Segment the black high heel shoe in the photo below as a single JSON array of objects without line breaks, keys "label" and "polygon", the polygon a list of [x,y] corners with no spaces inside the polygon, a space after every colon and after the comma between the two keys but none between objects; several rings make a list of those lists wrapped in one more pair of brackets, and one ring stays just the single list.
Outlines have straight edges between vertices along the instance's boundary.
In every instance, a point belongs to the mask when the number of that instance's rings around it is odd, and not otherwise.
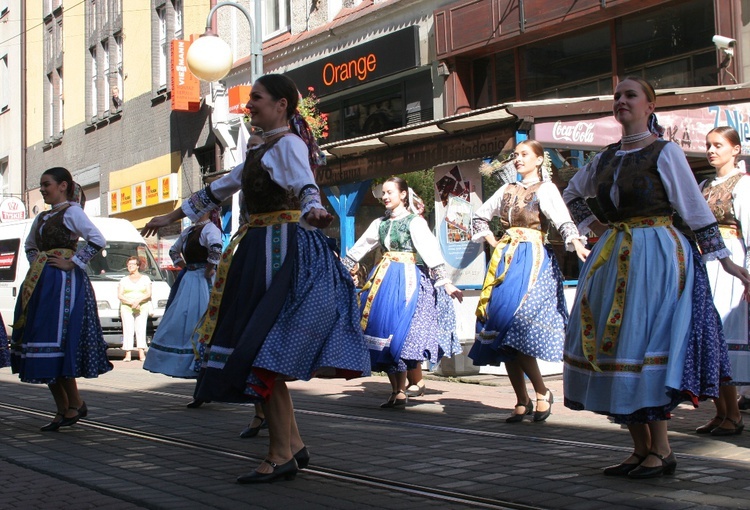
[{"label": "black high heel shoe", "polygon": [[70,410],[76,410],[76,415],[72,417],[63,417],[60,423],[59,427],[65,427],[73,425],[79,421],[83,417],[87,416],[87,408],[84,402],[79,408],[69,407]]},{"label": "black high heel shoe", "polygon": [[744,423],[742,417],[737,421],[735,421],[727,417],[724,421],[730,423],[734,426],[729,429],[718,426],[712,429],[710,433],[711,435],[716,437],[737,435],[741,434],[744,428]]},{"label": "black high heel shoe", "polygon": [[533,422],[542,422],[546,420],[550,416],[552,407],[554,400],[553,395],[548,388],[544,398],[537,398],[537,408],[540,401],[549,403],[549,408],[545,411],[538,411],[534,412]]},{"label": "black high heel shoe", "polygon": [[510,417],[506,418],[505,423],[514,423],[521,422],[526,415],[531,415],[533,412],[533,404],[530,398],[525,404],[516,404],[516,408],[519,407],[524,407],[525,411],[521,414],[515,413],[515,409],[514,410]]},{"label": "black high heel shoe", "polygon": [[622,463],[608,467],[603,470],[603,474],[606,476],[625,476],[635,469],[645,460],[646,457],[633,452],[631,456],[635,457],[639,461],[636,463]]},{"label": "black high heel shoe", "polygon": [[[380,408],[403,409],[405,409],[406,403],[408,402],[408,398],[403,390],[398,391],[400,392],[391,393],[390,399],[384,403],[380,405]],[[399,393],[403,393],[406,397],[402,399],[397,399],[396,397]]]},{"label": "black high heel shoe", "polygon": [[56,431],[60,428],[63,418],[64,420],[64,415],[61,413],[55,413],[55,419],[59,416],[62,420],[56,421],[54,420],[44,426],[40,427],[40,431],[46,432],[49,431]]},{"label": "black high heel shoe", "polygon": [[724,421],[725,417],[716,415],[710,421],[703,425],[696,428],[695,431],[698,434],[710,434],[713,429],[717,427]]},{"label": "black high heel shoe", "polygon": [[260,417],[256,415],[253,417],[253,421],[260,420],[260,424],[254,428],[252,425],[252,421],[240,434],[240,438],[251,438],[257,436],[260,430],[269,428],[266,419]]},{"label": "black high heel shoe", "polygon": [[254,471],[248,474],[239,476],[236,483],[243,484],[270,483],[282,477],[287,480],[292,480],[295,478],[298,471],[298,467],[294,456],[291,460],[281,465],[279,465],[265,458],[263,462],[270,464],[273,469],[272,473],[261,473],[257,471]]},{"label": "black high heel shoe", "polygon": [[305,445],[297,452],[293,456],[297,463],[298,469],[301,470],[307,468],[309,464],[310,458],[309,452]]},{"label": "black high heel shoe", "polygon": [[192,400],[186,405],[187,408],[191,408],[192,409],[201,407],[204,403],[209,403],[212,401],[208,400],[204,400],[196,398]]},{"label": "black high heel shoe", "polygon": [[672,452],[666,457],[654,452],[650,452],[649,455],[654,456],[661,460],[661,466],[646,467],[641,464],[636,468],[630,471],[627,476],[634,479],[646,479],[660,477],[663,475],[673,475],[676,469],[677,462],[673,452]]}]

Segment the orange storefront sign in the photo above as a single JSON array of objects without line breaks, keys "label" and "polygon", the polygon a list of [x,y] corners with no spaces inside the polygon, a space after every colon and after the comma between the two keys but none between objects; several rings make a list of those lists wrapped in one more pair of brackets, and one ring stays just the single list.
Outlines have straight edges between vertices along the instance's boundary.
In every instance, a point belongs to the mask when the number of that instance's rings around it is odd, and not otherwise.
[{"label": "orange storefront sign", "polygon": [[171,104],[172,110],[196,112],[200,110],[200,85],[199,81],[189,70],[187,66],[186,55],[191,42],[186,40],[171,40]]},{"label": "orange storefront sign", "polygon": [[246,111],[246,105],[249,100],[251,89],[251,85],[239,85],[230,88],[228,92],[229,104],[229,112],[235,114],[244,114]]}]

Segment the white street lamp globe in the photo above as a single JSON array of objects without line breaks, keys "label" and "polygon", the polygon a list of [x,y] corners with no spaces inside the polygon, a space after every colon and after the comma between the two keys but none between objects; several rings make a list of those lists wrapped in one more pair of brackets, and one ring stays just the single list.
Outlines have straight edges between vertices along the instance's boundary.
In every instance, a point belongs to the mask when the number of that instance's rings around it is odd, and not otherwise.
[{"label": "white street lamp globe", "polygon": [[190,45],[186,58],[188,67],[193,74],[198,78],[205,81],[216,81],[225,77],[231,69],[233,62],[233,58],[231,49],[227,43],[217,36],[212,34],[204,34]]}]

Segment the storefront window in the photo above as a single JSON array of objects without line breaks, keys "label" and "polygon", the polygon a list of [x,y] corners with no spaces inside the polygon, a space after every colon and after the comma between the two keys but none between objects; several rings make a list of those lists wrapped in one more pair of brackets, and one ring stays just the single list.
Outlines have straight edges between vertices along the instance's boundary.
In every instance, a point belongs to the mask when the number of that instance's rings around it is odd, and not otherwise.
[{"label": "storefront window", "polygon": [[516,100],[516,73],[514,51],[508,51],[499,53],[494,56],[496,99],[497,104],[508,102]]},{"label": "storefront window", "polygon": [[524,98],[530,100],[588,95],[599,95],[611,93],[612,64],[609,29],[606,25],[600,27],[578,32],[559,38],[545,40],[525,47],[523,51],[523,69],[522,88]]},{"label": "storefront window", "polygon": [[320,111],[328,115],[329,134],[326,143],[377,133],[428,120],[433,119],[432,86],[429,72],[422,72],[406,79],[334,100],[321,100]]},{"label": "storefront window", "polygon": [[665,8],[622,18],[617,25],[617,47],[624,75],[639,75],[652,82],[656,88],[714,85],[717,81],[715,48],[710,43],[714,30],[713,0],[692,0],[681,2],[671,8]]}]

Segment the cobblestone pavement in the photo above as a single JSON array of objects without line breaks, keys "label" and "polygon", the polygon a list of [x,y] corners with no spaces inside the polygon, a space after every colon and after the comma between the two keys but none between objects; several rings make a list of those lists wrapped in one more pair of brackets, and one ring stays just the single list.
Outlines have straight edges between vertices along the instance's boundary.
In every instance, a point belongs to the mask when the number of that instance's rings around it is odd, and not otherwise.
[{"label": "cobblestone pavement", "polygon": [[385,376],[348,381],[324,380],[291,383],[298,423],[312,457],[310,470],[301,472],[295,481],[244,487],[233,482],[237,475],[253,470],[267,450],[267,432],[249,440],[237,436],[253,415],[252,406],[211,403],[199,409],[185,409],[195,383],[145,372],[139,362],[125,363],[116,359],[114,371],[94,380],[78,380],[90,415],[75,426],[53,433],[41,433],[38,428],[52,418],[53,401],[45,386],[20,383],[8,368],[0,370],[0,488],[0,509],[136,509],[244,508],[253,509],[484,508],[645,509],[750,508],[750,444],[747,433],[727,438],[700,437],[692,431],[713,416],[713,406],[707,402],[697,409],[684,405],[676,410],[670,424],[670,441],[679,461],[676,475],[642,482],[601,476],[601,468],[626,458],[629,450],[629,433],[600,415],[570,411],[562,405],[562,382],[558,376],[547,380],[557,400],[547,423],[503,423],[516,400],[506,378],[499,376],[477,376],[449,380],[428,375],[426,395],[411,399],[406,410],[382,410],[378,407],[391,391]]}]

